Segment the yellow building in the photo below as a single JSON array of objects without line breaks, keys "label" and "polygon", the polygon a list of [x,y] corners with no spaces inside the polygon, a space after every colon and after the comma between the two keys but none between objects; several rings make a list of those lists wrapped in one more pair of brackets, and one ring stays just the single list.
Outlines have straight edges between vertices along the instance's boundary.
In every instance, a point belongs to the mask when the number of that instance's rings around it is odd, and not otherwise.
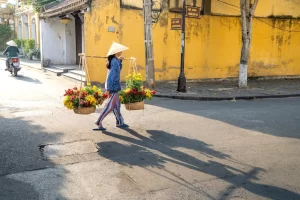
[{"label": "yellow building", "polygon": [[[233,78],[238,76],[241,47],[241,30],[239,0],[191,0],[187,0],[187,4],[201,7],[202,15],[200,19],[194,18],[187,18],[186,25],[186,55],[185,70],[187,79]],[[300,75],[300,58],[299,54],[300,48],[300,6],[293,1],[273,0],[261,0],[258,4],[253,25],[253,35],[249,66],[249,76],[289,76]],[[125,57],[135,56],[140,70],[145,76],[145,56],[142,0],[94,0],[92,3],[91,12],[85,14],[85,26],[84,30],[85,40],[85,52],[87,56],[88,70],[92,81],[104,83],[106,76],[105,60],[92,56],[105,56],[110,46],[113,41],[119,42],[130,47],[125,53]],[[171,18],[181,18],[182,0],[160,0],[162,11],[158,22],[153,25],[153,38],[156,81],[177,80],[180,68],[181,30],[171,30]],[[125,60],[122,75],[123,81],[128,70],[129,63]]]},{"label": "yellow building", "polygon": [[19,5],[21,6],[17,6],[15,13],[15,30],[17,34],[18,39],[31,39],[35,40],[36,44],[36,47],[39,48],[40,46],[40,23],[39,14],[35,12],[32,6],[24,5]]}]

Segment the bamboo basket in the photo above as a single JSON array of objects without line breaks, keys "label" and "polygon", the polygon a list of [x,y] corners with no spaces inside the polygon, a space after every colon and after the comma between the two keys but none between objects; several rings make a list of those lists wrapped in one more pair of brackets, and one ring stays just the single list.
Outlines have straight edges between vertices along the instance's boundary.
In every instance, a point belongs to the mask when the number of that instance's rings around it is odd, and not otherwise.
[{"label": "bamboo basket", "polygon": [[73,111],[77,114],[86,115],[90,114],[95,113],[96,109],[95,107],[77,107],[79,108],[74,108]]},{"label": "bamboo basket", "polygon": [[130,111],[131,110],[144,110],[144,101],[140,101],[142,102],[131,103],[125,104],[125,108]]}]

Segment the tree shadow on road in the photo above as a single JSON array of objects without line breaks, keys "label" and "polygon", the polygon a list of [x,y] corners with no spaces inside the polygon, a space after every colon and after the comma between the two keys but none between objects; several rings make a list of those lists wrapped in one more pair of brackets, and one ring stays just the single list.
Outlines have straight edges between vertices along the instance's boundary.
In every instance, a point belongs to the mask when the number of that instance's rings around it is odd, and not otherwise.
[{"label": "tree shadow on road", "polygon": [[[265,170],[259,168],[250,166],[244,163],[239,163],[250,170],[245,171],[229,165],[220,162],[233,162],[235,165],[237,161],[233,160],[229,155],[216,151],[209,145],[201,141],[191,139],[186,137],[178,136],[159,130],[147,130],[148,137],[143,135],[132,129],[126,129],[130,136],[119,135],[112,132],[104,131],[104,134],[129,143],[129,145],[121,144],[117,142],[103,142],[98,144],[99,148],[99,154],[104,157],[125,166],[138,166],[169,180],[200,193],[211,199],[215,199],[210,195],[196,187],[192,183],[177,175],[179,172],[174,173],[164,166],[168,162],[183,167],[189,170],[198,172],[213,176],[226,182],[231,184],[231,187],[225,190],[218,199],[225,199],[237,188],[242,188],[259,196],[267,198],[276,199],[278,195],[281,196],[290,197],[287,199],[300,199],[300,195],[293,192],[269,185],[261,185],[252,181],[254,180],[258,180],[257,175]],[[203,161],[184,151],[178,150],[178,148],[188,149],[193,150],[206,156],[211,160]],[[161,174],[152,170],[153,167],[163,170],[164,173],[167,173],[174,178],[168,178]],[[267,192],[263,188],[268,188]]]},{"label": "tree shadow on road", "polygon": [[[54,143],[59,140],[62,133],[56,132],[47,132],[43,126],[34,124],[32,121],[19,117],[18,118],[4,117],[3,118],[0,113],[0,164],[0,199],[33,199],[31,200],[40,199],[44,196],[39,193],[47,193],[51,199],[65,199],[60,193],[65,180],[62,176],[51,188],[51,194],[47,190],[48,188],[39,189],[39,191],[34,187],[44,182],[43,173],[56,164],[43,158],[39,149],[40,144]],[[39,171],[39,175],[35,175],[38,173]],[[38,181],[39,179],[43,180]]]},{"label": "tree shadow on road", "polygon": [[240,128],[259,132],[263,134],[267,134],[279,137],[295,138],[300,139],[300,123],[298,123],[300,118],[299,113],[300,106],[298,101],[296,101],[291,98],[283,100],[284,99],[276,99],[270,100],[270,99],[247,101],[221,101],[215,102],[193,101],[188,101],[164,99],[160,99],[156,98],[153,102],[147,102],[151,105],[176,111],[194,115],[226,123]]}]

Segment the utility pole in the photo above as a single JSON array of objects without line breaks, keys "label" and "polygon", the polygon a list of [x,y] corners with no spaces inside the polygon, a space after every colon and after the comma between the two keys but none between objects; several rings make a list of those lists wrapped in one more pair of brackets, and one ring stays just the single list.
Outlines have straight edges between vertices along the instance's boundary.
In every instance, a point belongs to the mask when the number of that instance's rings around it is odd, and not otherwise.
[{"label": "utility pole", "polygon": [[153,46],[152,27],[152,0],[143,0],[144,21],[144,33],[145,45],[146,65],[146,81],[149,88],[154,89],[155,85],[154,86],[155,80],[155,72],[154,65]]},{"label": "utility pole", "polygon": [[184,70],[185,60],[185,30],[186,12],[186,0],[183,0],[183,4],[182,21],[182,31],[181,48],[181,59],[180,74],[178,80],[178,86],[177,91],[180,92],[186,92],[186,79]]}]

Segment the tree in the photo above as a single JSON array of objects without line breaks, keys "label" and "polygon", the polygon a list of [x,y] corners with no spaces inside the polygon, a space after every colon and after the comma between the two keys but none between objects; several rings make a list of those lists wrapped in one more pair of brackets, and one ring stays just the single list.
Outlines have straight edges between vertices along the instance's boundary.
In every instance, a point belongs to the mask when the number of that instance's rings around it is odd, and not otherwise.
[{"label": "tree", "polygon": [[48,4],[58,1],[59,0],[26,0],[23,2],[27,5],[32,5],[34,9],[36,12],[40,12],[43,7]]},{"label": "tree", "polygon": [[252,25],[254,13],[257,6],[259,0],[253,0],[253,4],[252,2],[251,4],[252,0],[240,0],[241,19],[242,27],[242,46],[240,63],[239,80],[239,87],[246,87],[247,85],[248,71],[248,66],[249,54],[251,45],[252,35]]},{"label": "tree", "polygon": [[5,24],[0,24],[0,51],[5,50],[6,46],[7,46],[6,43],[7,42],[12,38],[13,31],[12,31],[10,26]]}]

